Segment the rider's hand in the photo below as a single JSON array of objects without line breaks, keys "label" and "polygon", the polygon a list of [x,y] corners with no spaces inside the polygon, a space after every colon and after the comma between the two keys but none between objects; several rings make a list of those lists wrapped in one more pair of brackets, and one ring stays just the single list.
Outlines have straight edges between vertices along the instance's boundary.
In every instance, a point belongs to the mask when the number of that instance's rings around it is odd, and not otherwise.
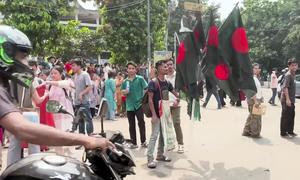
[{"label": "rider's hand", "polygon": [[86,149],[94,149],[101,148],[99,149],[104,150],[110,147],[111,148],[115,148],[114,144],[107,139],[105,138],[97,138],[88,136],[86,137],[90,139],[88,139],[86,144],[84,145]]}]

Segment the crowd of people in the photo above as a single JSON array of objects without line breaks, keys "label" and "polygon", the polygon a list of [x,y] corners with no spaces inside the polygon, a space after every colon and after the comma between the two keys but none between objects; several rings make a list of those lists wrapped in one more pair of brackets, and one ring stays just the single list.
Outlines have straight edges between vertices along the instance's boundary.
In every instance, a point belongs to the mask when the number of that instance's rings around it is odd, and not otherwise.
[{"label": "crowd of people", "polygon": [[[104,149],[115,146],[104,138],[93,138],[94,128],[93,119],[96,115],[102,98],[106,99],[108,106],[106,120],[116,121],[118,117],[127,117],[131,144],[129,148],[134,149],[139,148],[136,132],[136,120],[138,125],[140,138],[140,147],[147,149],[147,167],[156,168],[156,161],[171,162],[170,158],[165,155],[166,150],[174,149],[177,143],[177,153],[184,153],[184,144],[181,124],[179,92],[175,88],[175,82],[176,74],[173,59],[161,60],[152,65],[149,71],[144,64],[139,66],[133,62],[128,62],[126,67],[122,68],[105,63],[104,65],[87,64],[83,59],[70,60],[63,63],[59,58],[51,57],[46,60],[40,59],[36,61],[30,60],[27,67],[27,50],[31,48],[30,42],[22,32],[6,26],[0,26],[0,35],[6,38],[8,32],[14,32],[16,37],[23,38],[21,50],[17,48],[10,58],[15,60],[13,71],[8,71],[0,65],[0,71],[4,76],[0,78],[0,124],[7,135],[9,141],[7,165],[13,164],[22,158],[22,148],[28,147],[30,154],[49,150],[49,146],[54,146],[57,154],[66,155],[70,154],[69,146],[77,145],[76,149],[83,147],[92,149],[100,147]],[[275,106],[275,98],[278,91],[282,108],[280,136],[285,137],[293,137],[298,135],[294,132],[295,102],[295,75],[298,65],[295,58],[288,61],[288,67],[279,78],[275,71],[271,75],[272,98],[267,102]],[[249,113],[242,135],[259,139],[261,131],[261,122],[262,114],[254,114],[252,109],[259,108],[264,99],[260,79],[260,73],[261,69],[259,64],[253,63],[253,77],[257,91],[256,95],[247,99]],[[203,107],[206,107],[212,94],[216,97],[218,110],[227,105],[224,101],[226,93],[213,84],[212,80],[206,77],[205,82],[207,93]],[[47,102],[51,100],[59,101],[72,116],[65,114],[52,114],[46,111]],[[147,143],[146,130],[143,105],[145,96],[151,112],[151,119],[152,129],[150,137]],[[241,101],[246,99],[241,90],[239,101],[230,101],[231,105],[241,106]],[[154,159],[155,144],[158,139],[158,146],[157,155]],[[168,127],[175,131],[173,138],[167,131]],[[15,71],[23,75],[18,77]],[[171,126],[167,123],[172,119]],[[21,44],[15,43],[16,48]],[[30,72],[34,72],[31,78]]]},{"label": "crowd of people", "polygon": [[[138,148],[136,133],[136,119],[138,124],[142,148],[148,148],[148,168],[155,168],[156,164],[154,160],[153,155],[155,144],[161,131],[161,124],[159,120],[161,111],[159,101],[165,99],[171,102],[170,110],[176,135],[178,147],[178,153],[184,153],[183,140],[183,135],[180,123],[180,109],[178,92],[174,91],[175,83],[176,73],[172,59],[157,62],[152,70],[149,84],[147,81],[147,68],[142,68],[132,62],[127,63],[126,68],[111,67],[110,63],[105,63],[104,66],[100,65],[90,64],[86,65],[82,59],[77,59],[63,63],[55,57],[50,57],[47,62],[43,60],[35,61],[29,61],[28,65],[33,70],[35,77],[30,89],[16,85],[15,98],[23,100],[19,104],[25,117],[35,123],[40,123],[49,126],[54,127],[59,130],[69,132],[75,132],[78,128],[80,133],[90,135],[94,132],[93,123],[93,119],[96,115],[101,99],[104,97],[108,104],[108,110],[106,115],[106,119],[115,121],[119,117],[127,117],[131,143],[129,147],[132,149]],[[293,136],[297,135],[293,132],[294,102],[294,92],[285,91],[285,88],[293,88],[290,74],[295,73],[288,68],[283,70],[281,75],[277,78],[278,74],[272,70],[270,86],[272,90],[272,97],[268,102],[274,106],[277,93],[282,102],[281,136]],[[247,119],[243,133],[243,136],[260,137],[261,125],[261,115],[252,115],[253,107],[261,104],[263,101],[260,79],[259,81],[260,68],[259,64],[253,64],[254,81],[257,89],[257,93],[255,97],[247,100],[248,108],[250,113]],[[7,132],[10,145],[8,151],[8,165],[16,162],[21,159],[21,148],[29,148],[29,154],[31,154],[49,150],[49,147],[30,144],[20,142],[16,137]],[[207,90],[207,94],[202,107],[206,107],[212,94],[217,100],[217,108],[220,109],[226,105],[224,100],[226,96],[225,92],[217,87],[212,85],[211,79],[206,77],[204,83]],[[153,115],[152,120],[152,131],[148,145],[146,139],[146,130],[142,103],[145,93],[149,93],[149,105]],[[55,100],[61,103],[65,107],[68,112],[76,117],[78,113],[82,113],[81,119],[74,120],[72,116],[64,114],[52,114],[46,111],[46,105],[49,100]],[[164,155],[163,140],[163,136],[160,134],[157,160],[168,162],[172,160]],[[54,148],[57,154],[70,155],[70,151],[69,147],[59,146]],[[236,102],[229,102],[233,105],[241,106],[241,101],[245,100],[245,96],[241,91],[240,100]],[[282,90],[286,93],[280,98]],[[80,149],[83,146],[77,146],[76,149]]]},{"label": "crowd of people", "polygon": [[[180,114],[179,97],[173,88],[175,84],[175,71],[172,60],[159,62],[155,66],[156,70],[152,69],[150,73],[150,81],[148,85],[145,66],[137,66],[134,62],[129,62],[124,69],[113,67],[107,62],[102,66],[92,64],[86,65],[82,59],[77,59],[63,63],[57,58],[51,57],[46,60],[39,59],[39,61],[29,60],[28,65],[34,74],[34,79],[32,84],[29,89],[16,84],[16,89],[14,94],[16,99],[22,100],[15,103],[20,107],[24,117],[34,123],[38,123],[53,127],[61,131],[68,132],[75,132],[78,128],[78,133],[90,135],[94,132],[93,119],[96,115],[102,97],[107,101],[108,107],[106,119],[115,121],[119,117],[128,117],[129,132],[131,143],[129,147],[132,149],[138,148],[136,133],[136,118],[138,123],[142,148],[148,148],[148,155],[149,167],[154,168],[155,166],[153,155],[156,140],[161,132],[159,117],[160,117],[159,101],[166,95],[165,100],[170,97],[165,93],[171,90],[170,99],[173,105],[170,108],[171,113],[174,120],[174,125],[178,143],[178,153],[183,153],[183,137],[180,122]],[[38,153],[42,151],[48,151],[50,147],[43,145],[41,146],[19,141],[17,137],[12,134],[5,131],[9,142],[7,165],[15,163],[22,158],[22,148],[29,148],[29,154]],[[142,105],[142,100],[147,91],[152,99],[150,107],[153,114],[152,121],[154,129],[150,138],[148,146],[146,139],[146,130]],[[67,114],[54,114],[47,112],[46,105],[49,100],[54,100],[59,102],[73,117]],[[162,135],[160,135],[159,152],[157,160],[170,161],[168,157],[164,156],[163,151]],[[58,146],[54,148],[57,154],[66,155],[70,155],[70,149],[66,146]],[[75,148],[80,149],[81,145]]]}]

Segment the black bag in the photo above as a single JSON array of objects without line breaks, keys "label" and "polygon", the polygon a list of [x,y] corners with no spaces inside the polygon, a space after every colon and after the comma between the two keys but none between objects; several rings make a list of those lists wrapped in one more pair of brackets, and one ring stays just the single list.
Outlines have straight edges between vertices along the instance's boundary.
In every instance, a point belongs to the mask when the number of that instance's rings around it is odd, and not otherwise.
[{"label": "black bag", "polygon": [[[147,90],[143,97],[142,102],[142,108],[145,115],[145,116],[149,118],[152,117],[152,113],[150,108],[148,98],[149,100],[148,92]],[[159,82],[155,77],[154,81],[157,89],[158,87],[159,91],[160,91],[160,89]]]},{"label": "black bag", "polygon": [[152,118],[152,113],[150,108],[148,100],[149,96],[148,97],[148,92],[147,90],[143,97],[142,102],[142,109],[146,117],[150,118],[151,116]]}]

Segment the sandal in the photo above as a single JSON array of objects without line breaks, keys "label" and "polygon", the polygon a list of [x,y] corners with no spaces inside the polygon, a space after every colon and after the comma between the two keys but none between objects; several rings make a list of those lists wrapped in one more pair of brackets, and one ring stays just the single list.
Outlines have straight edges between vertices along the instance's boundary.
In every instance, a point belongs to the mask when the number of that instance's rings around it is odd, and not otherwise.
[{"label": "sandal", "polygon": [[171,158],[170,158],[166,156],[160,156],[156,158],[157,161],[170,162],[171,162]]},{"label": "sandal", "polygon": [[156,163],[153,161],[149,161],[147,165],[148,168],[152,169],[156,168]]}]

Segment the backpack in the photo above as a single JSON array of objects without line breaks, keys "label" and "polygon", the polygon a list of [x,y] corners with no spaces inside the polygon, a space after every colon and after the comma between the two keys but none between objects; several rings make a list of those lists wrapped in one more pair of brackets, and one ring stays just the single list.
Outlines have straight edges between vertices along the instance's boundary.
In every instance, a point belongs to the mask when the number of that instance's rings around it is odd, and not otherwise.
[{"label": "backpack", "polygon": [[[148,90],[147,90],[142,99],[142,109],[146,117],[150,118],[152,117],[152,113],[149,105],[149,99]],[[156,87],[160,89],[159,84],[157,83],[159,83],[157,79],[154,79],[155,85],[158,86]]]},{"label": "backpack", "polygon": [[282,91],[282,87],[285,80],[285,75],[284,73],[278,82],[277,92],[281,92]]},{"label": "backpack", "polygon": [[143,112],[145,115],[145,116],[149,118],[152,117],[152,113],[150,108],[148,98],[149,98],[148,94],[148,90],[147,90],[144,95],[142,99],[142,108]]},{"label": "backpack", "polygon": [[31,85],[30,88],[26,88],[14,82],[10,82],[9,87],[10,85],[10,89],[11,95],[12,96],[14,100],[14,104],[21,108],[30,108],[28,109],[34,108],[32,100],[32,96],[33,88]]}]

